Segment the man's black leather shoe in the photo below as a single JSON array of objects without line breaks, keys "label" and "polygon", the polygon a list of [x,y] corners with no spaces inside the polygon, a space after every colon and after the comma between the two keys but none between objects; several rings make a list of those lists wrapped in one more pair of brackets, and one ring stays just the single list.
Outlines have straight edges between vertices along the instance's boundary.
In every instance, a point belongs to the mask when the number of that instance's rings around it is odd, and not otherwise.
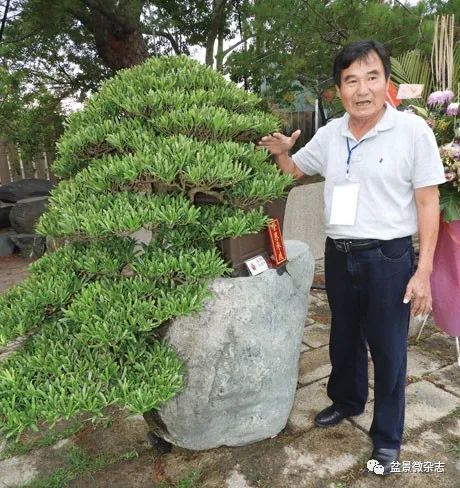
[{"label": "man's black leather shoe", "polygon": [[347,417],[337,410],[334,405],[330,405],[330,406],[324,409],[318,413],[315,417],[315,425],[319,427],[328,427],[336,425]]},{"label": "man's black leather shoe", "polygon": [[381,474],[386,475],[392,472],[393,463],[398,462],[400,453],[400,449],[384,448],[375,448],[372,453],[371,459],[376,460],[383,468],[383,473],[380,473],[374,469],[375,474]]}]

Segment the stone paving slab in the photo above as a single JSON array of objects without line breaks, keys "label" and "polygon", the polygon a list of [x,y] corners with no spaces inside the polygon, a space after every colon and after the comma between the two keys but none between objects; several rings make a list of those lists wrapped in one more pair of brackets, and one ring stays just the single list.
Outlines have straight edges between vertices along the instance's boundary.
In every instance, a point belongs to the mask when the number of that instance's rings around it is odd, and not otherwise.
[{"label": "stone paving slab", "polygon": [[441,361],[445,361],[446,364],[451,364],[457,361],[455,339],[442,332],[438,332],[418,343],[419,348],[430,354],[438,357]]},{"label": "stone paving slab", "polygon": [[330,374],[331,368],[329,360],[329,354],[327,346],[322,348],[314,349],[301,354],[299,365],[299,374],[298,383],[301,385],[305,385],[326,377]]},{"label": "stone paving slab", "polygon": [[428,422],[434,422],[451,413],[459,406],[458,398],[447,392],[439,388],[427,381],[422,381],[414,383],[408,386],[406,390],[406,423],[407,429],[415,429]]},{"label": "stone paving slab", "polygon": [[305,326],[313,325],[315,322],[314,320],[308,317],[307,318],[305,322]]},{"label": "stone paving slab", "polygon": [[423,351],[420,351],[417,347],[413,346],[408,346],[408,354],[407,375],[413,377],[421,377],[427,374],[437,370],[441,368],[447,364],[447,361],[436,357]]},{"label": "stone paving slab", "polygon": [[331,403],[326,393],[327,379],[323,379],[315,382],[307,386],[302,387],[297,390],[294,402],[294,405],[288,420],[288,426],[293,432],[301,431],[305,431],[314,427],[314,417],[317,412],[325,408]]},{"label": "stone paving slab", "polygon": [[309,300],[309,306],[312,307],[322,307],[326,305],[327,305],[327,298],[325,292],[318,290],[311,290]]},{"label": "stone paving slab", "polygon": [[426,379],[445,390],[459,397],[460,397],[460,367],[457,363],[447,366],[436,371],[431,373]]},{"label": "stone paving slab", "polygon": [[0,487],[3,488],[18,487],[31,481],[39,474],[38,466],[39,458],[36,453],[26,456],[19,456],[0,461]]},{"label": "stone paving slab", "polygon": [[328,485],[327,481],[339,476],[356,465],[366,461],[372,449],[370,441],[366,435],[358,429],[354,428],[350,422],[344,422],[335,427],[326,429],[312,429],[284,448],[287,459],[281,473],[272,480],[272,487],[295,487],[304,488],[323,487]]},{"label": "stone paving slab", "polygon": [[[418,428],[426,423],[435,422],[453,412],[459,405],[458,398],[427,381],[423,380],[410,384],[406,389],[406,408],[405,431]],[[353,418],[352,422],[364,429],[368,431],[372,422],[373,410],[373,402],[369,402],[366,406],[364,413],[360,416]]]},{"label": "stone paving slab", "polygon": [[61,443],[61,445],[38,449],[28,454],[8,458],[0,461],[0,488],[12,488],[21,487],[35,479],[39,475],[43,473],[48,474],[53,470],[63,465],[65,462]]},{"label": "stone paving slab", "polygon": [[329,342],[330,330],[330,326],[326,324],[318,323],[314,323],[306,327],[303,338],[303,343],[307,345],[312,348],[316,348],[327,345]]}]

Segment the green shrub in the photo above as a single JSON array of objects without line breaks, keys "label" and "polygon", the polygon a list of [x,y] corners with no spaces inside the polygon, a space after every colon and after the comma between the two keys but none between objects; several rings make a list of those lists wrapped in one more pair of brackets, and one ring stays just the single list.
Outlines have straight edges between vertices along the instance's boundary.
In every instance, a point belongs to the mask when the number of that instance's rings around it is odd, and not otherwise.
[{"label": "green shrub", "polygon": [[[104,83],[82,111],[73,114],[59,143],[54,172],[65,179],[52,191],[49,208],[36,227],[40,234],[66,239],[66,246],[32,264],[30,278],[0,297],[0,346],[23,334],[30,334],[23,348],[0,363],[0,411],[3,433],[10,435],[84,411],[98,416],[107,405],[124,406],[137,413],[155,409],[174,396],[183,386],[183,365],[172,350],[159,339],[158,329],[174,317],[197,313],[209,297],[208,281],[231,271],[217,250],[217,240],[259,232],[267,223],[261,205],[283,195],[291,180],[269,162],[266,150],[258,150],[254,143],[263,135],[280,129],[278,119],[262,110],[261,100],[225,80],[221,75],[186,57],[154,58],[143,65],[119,72],[114,78]],[[152,241],[139,249],[132,234],[142,228],[152,232]],[[215,204],[199,204],[203,197],[212,198]]]}]

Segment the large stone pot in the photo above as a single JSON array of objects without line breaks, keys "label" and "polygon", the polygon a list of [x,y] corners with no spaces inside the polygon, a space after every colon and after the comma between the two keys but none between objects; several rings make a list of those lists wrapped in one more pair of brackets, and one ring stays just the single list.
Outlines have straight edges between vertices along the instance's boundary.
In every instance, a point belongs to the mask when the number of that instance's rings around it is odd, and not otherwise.
[{"label": "large stone pot", "polygon": [[183,391],[158,411],[148,412],[144,416],[154,434],[177,446],[193,450],[214,448],[222,445],[239,446],[275,436],[285,427],[293,404],[298,376],[298,363],[307,310],[309,291],[313,279],[314,259],[306,244],[296,241],[286,241],[286,247],[289,261],[285,269],[271,269],[255,277],[222,278],[214,280],[210,285],[214,297],[206,305],[204,310],[195,316],[178,318],[167,326],[165,337],[185,363],[185,385]]}]

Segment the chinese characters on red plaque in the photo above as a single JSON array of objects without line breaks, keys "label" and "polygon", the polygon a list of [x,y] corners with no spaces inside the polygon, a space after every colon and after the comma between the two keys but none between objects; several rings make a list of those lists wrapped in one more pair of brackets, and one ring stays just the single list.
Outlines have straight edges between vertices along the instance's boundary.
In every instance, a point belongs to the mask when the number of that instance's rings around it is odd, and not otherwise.
[{"label": "chinese characters on red plaque", "polygon": [[270,241],[271,249],[270,259],[271,259],[273,266],[277,267],[281,265],[287,261],[286,253],[278,219],[274,218],[269,220],[268,225],[268,232]]}]

